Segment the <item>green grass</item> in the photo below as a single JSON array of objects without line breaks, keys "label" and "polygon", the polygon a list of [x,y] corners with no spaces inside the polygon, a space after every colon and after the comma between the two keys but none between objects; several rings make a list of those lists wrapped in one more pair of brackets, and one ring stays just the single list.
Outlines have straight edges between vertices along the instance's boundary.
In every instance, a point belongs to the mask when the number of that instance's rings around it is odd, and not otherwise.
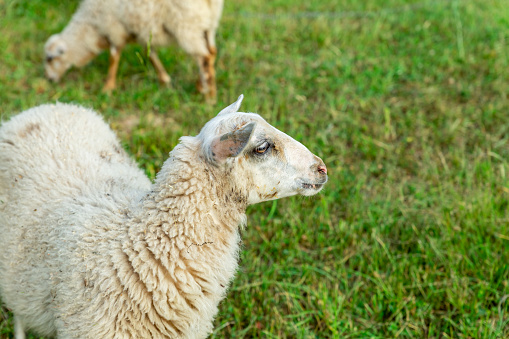
[{"label": "green grass", "polygon": [[[198,68],[177,46],[161,49],[160,56],[173,80],[172,89],[158,87],[156,75],[139,45],[126,48],[119,68],[118,89],[111,97],[101,93],[108,62],[104,53],[83,69],[72,69],[59,85],[48,83],[43,76],[42,53],[45,40],[66,25],[78,2],[0,0],[0,114],[3,119],[34,105],[57,100],[82,104],[102,112],[148,175],[153,177],[181,135],[196,135],[203,124],[242,93],[246,96],[241,109],[261,113],[270,123],[299,140],[326,162],[331,179],[322,193],[312,198],[295,197],[249,207],[239,272],[226,299],[221,303],[212,338],[509,338],[509,76],[509,7],[506,0],[421,1],[393,0],[226,1],[218,37],[218,105],[209,107],[194,88]],[[0,337],[12,337],[12,321],[7,310],[0,311]]]}]

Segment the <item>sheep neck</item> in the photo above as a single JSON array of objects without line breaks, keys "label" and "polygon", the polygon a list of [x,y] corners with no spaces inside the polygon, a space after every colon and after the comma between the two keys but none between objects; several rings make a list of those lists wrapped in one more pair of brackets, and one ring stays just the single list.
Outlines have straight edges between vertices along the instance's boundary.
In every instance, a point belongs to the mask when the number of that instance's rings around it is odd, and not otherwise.
[{"label": "sheep neck", "polygon": [[194,242],[209,242],[210,238],[224,233],[234,233],[245,220],[245,211],[247,207],[247,194],[237,187],[231,184],[224,174],[220,173],[219,169],[213,166],[206,165],[203,159],[197,159],[186,152],[194,155],[195,151],[179,144],[164,165],[157,177],[152,190],[148,195],[144,205],[145,229],[158,225],[172,239],[176,237]]},{"label": "sheep neck", "polygon": [[[147,291],[159,295],[175,295],[174,301],[168,300],[154,306],[158,314],[165,316],[172,313],[173,303],[187,306],[191,312],[197,313],[196,319],[212,318],[217,311],[217,304],[224,296],[227,288],[237,269],[239,243],[240,239],[238,229],[245,220],[246,198],[242,199],[243,193],[238,191],[233,199],[218,195],[225,190],[236,191],[227,185],[227,180],[219,180],[213,168],[207,168],[193,153],[185,155],[190,150],[180,144],[173,152],[158,175],[151,191],[145,198],[141,209],[136,213],[128,232],[130,245],[123,246],[123,250],[135,271],[139,273],[139,279],[147,287]],[[185,327],[194,325],[190,321]],[[154,285],[155,280],[160,282]]]},{"label": "sheep neck", "polygon": [[104,37],[99,35],[97,31],[88,23],[74,18],[62,32],[61,35],[68,45],[67,51],[68,55],[68,61],[73,65],[80,67],[85,65],[102,51],[110,45]]}]

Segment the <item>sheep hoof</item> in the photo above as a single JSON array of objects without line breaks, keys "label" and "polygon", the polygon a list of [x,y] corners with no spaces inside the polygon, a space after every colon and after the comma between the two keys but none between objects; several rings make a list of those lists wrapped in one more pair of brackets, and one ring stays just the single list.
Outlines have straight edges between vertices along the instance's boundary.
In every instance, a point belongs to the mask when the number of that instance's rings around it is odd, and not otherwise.
[{"label": "sheep hoof", "polygon": [[163,86],[168,87],[166,88],[170,88],[172,87],[171,78],[168,74],[164,74],[160,76],[159,77],[159,83]]},{"label": "sheep hoof", "polygon": [[216,95],[211,94],[210,92],[209,92],[205,94],[205,100],[207,104],[212,105],[216,104],[217,100]]},{"label": "sheep hoof", "polygon": [[115,88],[115,85],[110,83],[106,83],[103,88],[102,91],[102,92],[106,94],[110,94]]},{"label": "sheep hoof", "polygon": [[210,87],[205,88],[200,80],[199,79],[196,83],[196,85],[197,91],[205,96],[205,100],[207,104],[213,105],[217,103],[216,96],[216,92],[215,90],[210,88]]}]

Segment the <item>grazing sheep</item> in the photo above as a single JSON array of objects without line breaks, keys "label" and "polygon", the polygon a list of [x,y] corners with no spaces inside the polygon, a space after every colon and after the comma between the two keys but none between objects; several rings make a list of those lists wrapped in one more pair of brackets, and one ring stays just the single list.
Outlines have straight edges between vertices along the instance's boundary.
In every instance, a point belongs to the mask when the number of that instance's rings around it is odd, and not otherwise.
[{"label": "grazing sheep", "polygon": [[116,75],[122,49],[128,42],[137,42],[146,48],[150,44],[149,58],[156,70],[160,83],[167,84],[171,81],[155,50],[156,47],[168,45],[175,40],[185,51],[196,59],[200,73],[198,88],[210,103],[215,102],[216,92],[214,64],[217,52],[215,42],[215,37],[223,7],[223,0],[191,0],[187,1],[169,0],[83,0],[68,25],[61,33],[51,36],[45,44],[45,65],[46,77],[57,82],[71,66],[83,67],[103,50],[109,48],[110,52],[110,64],[104,91],[110,91],[116,87]]},{"label": "grazing sheep", "polygon": [[0,128],[0,281],[0,297],[14,314],[16,338],[24,338],[24,330],[32,329],[42,335],[63,338],[204,338],[211,332],[213,319],[237,268],[239,235],[238,227],[246,222],[245,210],[248,205],[297,194],[312,195],[320,191],[327,180],[326,166],[303,145],[271,126],[257,114],[237,112],[243,96],[210,120],[196,137],[182,137],[152,184],[123,150],[115,135],[97,114],[90,110],[67,104],[43,105],[26,111],[14,117]]}]

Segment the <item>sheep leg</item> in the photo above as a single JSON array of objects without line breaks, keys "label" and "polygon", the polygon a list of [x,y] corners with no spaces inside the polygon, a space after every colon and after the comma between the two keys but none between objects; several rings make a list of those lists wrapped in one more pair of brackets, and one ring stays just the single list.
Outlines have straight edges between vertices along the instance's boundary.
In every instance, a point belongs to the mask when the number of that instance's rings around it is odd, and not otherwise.
[{"label": "sheep leg", "polygon": [[197,84],[197,88],[199,92],[205,95],[205,98],[208,103],[213,104],[216,102],[216,94],[215,73],[214,64],[215,58],[215,54],[210,54],[203,56],[198,56],[197,61],[199,68],[200,74],[200,78]]},{"label": "sheep leg", "polygon": [[14,316],[14,320],[15,324],[14,325],[15,339],[24,339],[26,338],[25,333],[22,322],[21,321],[19,318],[19,317]]},{"label": "sheep leg", "polygon": [[149,58],[152,64],[156,70],[157,72],[158,78],[160,83],[164,85],[169,85],[171,81],[170,77],[167,73],[155,50],[151,50],[149,54]]},{"label": "sheep leg", "polygon": [[110,46],[110,55],[109,59],[110,63],[108,71],[106,82],[103,88],[103,92],[111,92],[116,86],[116,76],[122,49],[121,47]]},{"label": "sheep leg", "polygon": [[209,41],[211,40],[205,31],[205,40],[207,49],[209,53],[205,55],[199,55],[196,57],[199,68],[200,74],[200,78],[197,84],[198,91],[204,94],[205,98],[208,103],[213,104],[216,102],[217,89],[216,88],[216,79],[215,81],[216,74],[214,65],[217,53],[217,48]]}]

